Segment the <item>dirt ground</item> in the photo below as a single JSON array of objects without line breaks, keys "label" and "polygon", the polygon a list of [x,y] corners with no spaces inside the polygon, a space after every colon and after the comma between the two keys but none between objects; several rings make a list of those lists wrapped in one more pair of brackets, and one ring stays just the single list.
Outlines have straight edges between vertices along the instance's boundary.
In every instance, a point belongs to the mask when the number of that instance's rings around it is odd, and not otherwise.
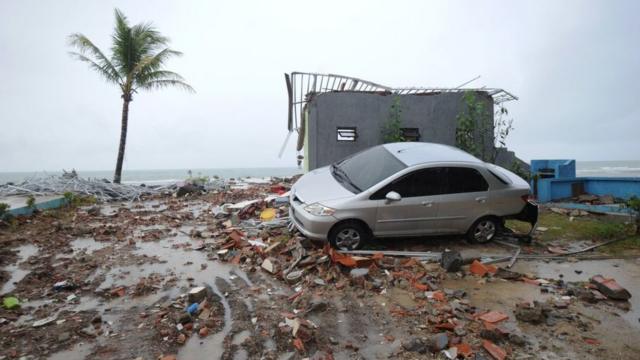
[{"label": "dirt ground", "polygon": [[[186,359],[431,359],[463,358],[554,359],[637,359],[640,352],[640,258],[623,253],[612,254],[604,248],[574,256],[558,256],[558,251],[568,251],[598,243],[600,239],[549,238],[541,230],[530,244],[520,244],[523,255],[553,256],[558,258],[519,259],[510,270],[505,262],[481,277],[467,265],[455,272],[445,272],[439,264],[408,258],[376,255],[357,258],[341,254],[289,232],[284,221],[261,221],[260,212],[272,206],[280,219],[287,215],[287,204],[274,205],[274,191],[282,193],[288,184],[264,184],[178,199],[169,195],[132,203],[116,203],[63,209],[34,215],[0,229],[1,297],[15,296],[22,304],[12,309],[0,308],[0,359],[14,359]],[[475,246],[458,237],[429,239],[387,240],[371,243],[369,249],[428,251],[438,254],[445,249],[460,250],[464,259],[510,256],[515,248],[496,243]],[[611,300],[588,284],[590,277],[598,274],[614,279],[631,293],[629,301]],[[201,286],[205,289],[190,295],[190,290]],[[241,203],[258,198],[258,203]]]}]

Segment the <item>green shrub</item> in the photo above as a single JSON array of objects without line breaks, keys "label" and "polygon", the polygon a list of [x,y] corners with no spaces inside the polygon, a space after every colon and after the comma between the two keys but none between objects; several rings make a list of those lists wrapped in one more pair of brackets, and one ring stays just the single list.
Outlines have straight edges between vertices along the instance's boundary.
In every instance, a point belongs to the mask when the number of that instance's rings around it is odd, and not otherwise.
[{"label": "green shrub", "polygon": [[34,196],[33,195],[29,195],[26,202],[27,207],[31,209],[35,209],[36,207],[36,200]]},{"label": "green shrub", "polygon": [[382,131],[383,143],[401,142],[405,141],[402,132],[401,125],[402,127],[401,115],[402,111],[399,96],[395,96],[391,105],[387,122],[383,126]]},{"label": "green shrub", "polygon": [[627,201],[626,206],[636,211],[640,212],[640,198],[636,197],[637,196],[633,196]]}]

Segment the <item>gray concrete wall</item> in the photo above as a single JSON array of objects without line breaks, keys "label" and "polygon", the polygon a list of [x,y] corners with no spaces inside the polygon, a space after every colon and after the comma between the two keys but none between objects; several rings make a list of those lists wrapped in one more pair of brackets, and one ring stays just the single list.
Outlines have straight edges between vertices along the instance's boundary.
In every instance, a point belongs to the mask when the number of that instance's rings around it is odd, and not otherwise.
[{"label": "gray concrete wall", "polygon": [[[394,95],[356,92],[331,92],[317,95],[309,104],[308,139],[309,170],[328,165],[349,155],[372,146],[383,143],[382,132],[383,126],[387,123]],[[400,99],[402,128],[419,128],[422,141],[454,145],[458,114],[463,108],[463,94],[454,92],[429,95],[401,95]],[[337,141],[337,127],[356,127],[358,137],[355,142],[347,142]],[[490,125],[493,118],[493,100],[485,93],[479,93],[479,99],[485,102],[485,107],[490,115]],[[493,149],[493,131],[488,132],[485,142]]]}]

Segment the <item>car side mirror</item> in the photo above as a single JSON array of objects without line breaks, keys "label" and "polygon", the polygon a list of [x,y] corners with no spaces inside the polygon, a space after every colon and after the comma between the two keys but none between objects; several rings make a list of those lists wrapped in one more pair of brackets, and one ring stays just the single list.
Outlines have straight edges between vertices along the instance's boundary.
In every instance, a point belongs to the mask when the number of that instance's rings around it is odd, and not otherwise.
[{"label": "car side mirror", "polygon": [[402,200],[401,199],[401,195],[398,193],[394,191],[391,191],[387,193],[385,197],[388,202],[393,202]]}]

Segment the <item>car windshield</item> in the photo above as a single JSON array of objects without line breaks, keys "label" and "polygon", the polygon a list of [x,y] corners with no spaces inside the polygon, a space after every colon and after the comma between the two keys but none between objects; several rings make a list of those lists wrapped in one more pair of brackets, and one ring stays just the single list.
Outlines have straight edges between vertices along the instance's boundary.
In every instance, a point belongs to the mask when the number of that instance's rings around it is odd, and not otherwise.
[{"label": "car windshield", "polygon": [[364,191],[390,176],[407,167],[407,166],[394,156],[383,146],[377,146],[367,150],[357,153],[331,166],[332,174],[336,180],[349,190],[355,193]]}]

